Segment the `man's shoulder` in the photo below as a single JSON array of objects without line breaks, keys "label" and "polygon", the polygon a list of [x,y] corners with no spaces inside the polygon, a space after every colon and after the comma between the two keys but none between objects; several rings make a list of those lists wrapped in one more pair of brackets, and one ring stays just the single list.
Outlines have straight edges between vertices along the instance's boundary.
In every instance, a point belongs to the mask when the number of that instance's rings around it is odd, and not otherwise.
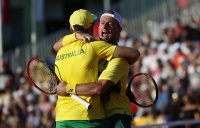
[{"label": "man's shoulder", "polygon": [[117,46],[112,44],[111,44],[104,41],[98,40],[100,41],[94,41],[90,42],[91,45],[95,47],[106,47]]},{"label": "man's shoulder", "polygon": [[101,40],[97,40],[95,41],[90,42],[90,44],[97,44],[95,43],[100,44],[110,44],[106,42]]}]

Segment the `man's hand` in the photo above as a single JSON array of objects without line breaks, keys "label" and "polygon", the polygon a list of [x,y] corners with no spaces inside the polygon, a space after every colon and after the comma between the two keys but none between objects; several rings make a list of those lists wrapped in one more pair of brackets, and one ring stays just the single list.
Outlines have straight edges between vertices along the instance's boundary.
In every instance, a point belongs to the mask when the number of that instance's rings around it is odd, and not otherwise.
[{"label": "man's hand", "polygon": [[85,42],[90,42],[95,40],[95,38],[89,34],[81,32],[76,32],[75,35],[77,39],[82,40]]},{"label": "man's hand", "polygon": [[63,38],[59,39],[53,46],[53,49],[56,54],[59,50],[60,49],[63,47],[62,40],[63,42]]},{"label": "man's hand", "polygon": [[67,96],[69,94],[66,93],[66,89],[67,83],[63,82],[65,81],[60,81],[60,82],[57,86],[56,88],[57,92],[56,90],[57,95],[63,96]]}]

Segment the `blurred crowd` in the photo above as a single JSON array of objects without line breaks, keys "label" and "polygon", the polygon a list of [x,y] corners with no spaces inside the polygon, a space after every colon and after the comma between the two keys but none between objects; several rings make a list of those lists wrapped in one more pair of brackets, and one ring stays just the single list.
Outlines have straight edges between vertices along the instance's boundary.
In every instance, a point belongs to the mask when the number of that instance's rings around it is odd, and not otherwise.
[{"label": "blurred crowd", "polygon": [[[157,102],[153,107],[147,108],[142,108],[138,107],[133,104],[131,105],[133,114],[133,126],[165,123],[179,120],[190,119],[200,119],[200,45],[200,17],[195,17],[193,24],[183,24],[179,18],[174,19],[174,23],[173,26],[169,26],[162,29],[160,33],[162,39],[155,39],[151,33],[146,33],[139,37],[130,38],[126,31],[122,31],[119,43],[121,45],[137,48],[141,53],[140,59],[135,64],[131,66],[129,76],[141,72],[148,73],[154,77],[159,87],[159,97]],[[1,85],[0,86],[0,128],[24,128],[22,127],[30,128],[48,128],[54,126],[55,118],[55,109],[56,97],[55,95],[47,96],[38,91],[27,82],[25,70],[20,67],[17,68],[15,73],[11,71],[6,61],[3,63],[4,67],[4,72],[0,76]]]},{"label": "blurred crowd", "polygon": [[[130,69],[130,75],[142,72],[148,73],[153,76],[157,83],[159,87],[159,97],[157,102],[154,107],[148,108],[137,108],[133,105],[133,125],[136,126],[144,125],[159,124],[166,123],[179,120],[200,119],[200,57],[200,16],[196,16],[192,23],[185,24],[178,18],[174,19],[172,25],[164,26],[160,31],[160,35],[161,39],[155,39],[151,33],[145,33],[140,36],[141,37],[131,38],[124,30],[121,34],[121,38],[119,42],[119,45],[127,46],[137,48],[141,52],[141,56],[139,61],[132,65]],[[191,128],[196,127],[192,125]]]},{"label": "blurred crowd", "polygon": [[56,96],[47,96],[43,94],[37,90],[29,84],[26,78],[25,71],[20,67],[17,68],[15,74],[10,70],[8,65],[6,61],[3,63],[4,71],[0,76],[1,83],[0,88],[0,128],[49,128],[53,126],[54,126],[55,108]]}]

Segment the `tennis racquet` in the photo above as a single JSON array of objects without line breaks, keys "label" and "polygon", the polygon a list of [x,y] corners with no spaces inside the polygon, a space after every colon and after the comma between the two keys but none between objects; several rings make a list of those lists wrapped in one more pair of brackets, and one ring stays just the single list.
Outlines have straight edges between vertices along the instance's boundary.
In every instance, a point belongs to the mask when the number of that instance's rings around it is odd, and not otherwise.
[{"label": "tennis racquet", "polygon": [[137,106],[144,107],[149,107],[155,104],[158,98],[158,87],[153,77],[148,74],[144,73],[139,73],[137,74],[132,76],[129,81],[127,89],[126,94],[129,98],[131,102],[135,103]]},{"label": "tennis racquet", "polygon": [[[38,89],[40,91],[45,94],[50,95],[56,94],[56,87],[58,84],[60,80],[59,79],[52,68],[44,61],[42,59],[36,58],[31,58],[28,62],[27,68],[27,72],[28,80],[31,84],[32,85]],[[86,107],[88,109],[92,108],[91,107],[91,104],[76,95],[70,94],[69,95],[69,96]],[[55,67],[57,67],[56,65]]]}]

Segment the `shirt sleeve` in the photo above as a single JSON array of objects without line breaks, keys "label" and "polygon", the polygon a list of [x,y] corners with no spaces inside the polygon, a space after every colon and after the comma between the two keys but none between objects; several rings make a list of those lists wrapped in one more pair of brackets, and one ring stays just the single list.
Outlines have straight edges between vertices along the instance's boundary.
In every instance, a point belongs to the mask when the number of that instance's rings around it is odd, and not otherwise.
[{"label": "shirt sleeve", "polygon": [[124,59],[120,58],[115,58],[111,60],[108,64],[106,68],[100,75],[98,79],[100,80],[104,79],[105,80],[109,80],[115,83],[116,84],[118,83],[121,78],[125,75],[127,75],[129,70],[129,66],[128,62]]},{"label": "shirt sleeve", "polygon": [[68,35],[67,35],[64,37],[62,42],[63,46],[65,46],[78,40],[75,36],[75,33],[72,34]]},{"label": "shirt sleeve", "polygon": [[95,52],[100,59],[104,59],[109,61],[110,60],[112,59],[114,52],[117,46],[115,45],[113,45],[103,41],[93,41],[95,42],[91,42],[91,44]]}]

